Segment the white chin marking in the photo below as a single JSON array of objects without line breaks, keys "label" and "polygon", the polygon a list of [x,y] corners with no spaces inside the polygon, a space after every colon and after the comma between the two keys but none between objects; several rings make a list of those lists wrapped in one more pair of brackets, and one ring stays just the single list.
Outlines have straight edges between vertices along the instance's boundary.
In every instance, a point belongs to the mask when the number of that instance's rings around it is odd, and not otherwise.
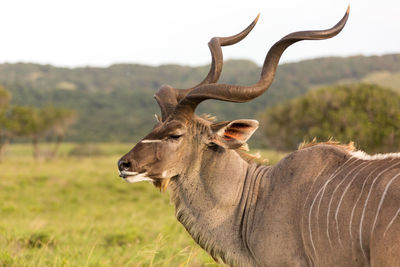
[{"label": "white chin marking", "polygon": [[139,174],[138,172],[123,171],[119,171],[119,175],[122,177],[127,176],[133,176]]},{"label": "white chin marking", "polygon": [[[121,172],[122,176],[123,174],[124,180],[130,183],[134,183],[144,181],[152,182],[154,180],[150,178],[148,176],[147,178],[147,173],[137,173],[133,175],[128,174],[124,172]],[[133,172],[129,172],[127,173],[131,173]]]}]

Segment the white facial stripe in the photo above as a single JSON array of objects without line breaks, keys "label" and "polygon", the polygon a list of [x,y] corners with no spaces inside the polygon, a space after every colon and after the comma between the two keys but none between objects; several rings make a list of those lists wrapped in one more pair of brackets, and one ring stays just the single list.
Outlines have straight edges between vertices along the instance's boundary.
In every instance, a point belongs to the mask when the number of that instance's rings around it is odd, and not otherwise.
[{"label": "white facial stripe", "polygon": [[141,143],[155,143],[162,142],[162,140],[142,140]]}]

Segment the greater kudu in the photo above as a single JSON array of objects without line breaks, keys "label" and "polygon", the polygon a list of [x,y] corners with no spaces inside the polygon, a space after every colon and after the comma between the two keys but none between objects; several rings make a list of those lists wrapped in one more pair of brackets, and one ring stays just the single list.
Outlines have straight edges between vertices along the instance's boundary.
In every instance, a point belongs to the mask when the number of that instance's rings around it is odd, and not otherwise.
[{"label": "greater kudu", "polygon": [[267,90],[273,79],[280,57],[286,48],[299,40],[319,40],[333,37],[341,31],[348,19],[349,9],[344,17],[331,29],[319,31],[305,31],[289,34],[273,45],[266,57],[259,82],[252,86],[240,86],[217,83],[222,67],[222,57],[221,46],[232,45],[243,39],[253,28],[258,18],[242,32],[232,37],[212,38],[209,44],[212,56],[212,65],[207,77],[199,84],[189,89],[176,89],[166,85],[162,86],[155,95],[161,110],[161,117],[151,132],[118,162],[120,176],[128,182],[150,181],[163,190],[169,186],[171,197],[176,208],[176,216],[198,244],[217,260],[236,266],[387,266],[400,265],[400,246],[398,240],[400,229],[400,178],[400,156],[395,154],[369,156],[360,152],[355,152],[340,146],[321,144],[302,149],[290,154],[274,166],[262,166],[247,160],[239,151],[257,128],[259,123],[254,120],[239,120],[214,123],[194,114],[196,108],[203,100],[212,99],[233,102],[244,102],[252,100]]}]

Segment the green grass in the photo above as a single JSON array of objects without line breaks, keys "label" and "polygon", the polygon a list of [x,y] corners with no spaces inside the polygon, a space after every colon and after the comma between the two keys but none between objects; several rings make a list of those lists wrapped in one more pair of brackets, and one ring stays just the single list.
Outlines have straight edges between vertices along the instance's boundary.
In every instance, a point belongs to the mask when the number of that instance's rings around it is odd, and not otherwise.
[{"label": "green grass", "polygon": [[[11,145],[5,158],[0,164],[0,266],[217,266],[214,262],[191,238],[175,218],[173,206],[169,202],[168,193],[161,193],[149,183],[128,184],[118,177],[116,167],[117,159],[131,148],[129,144],[97,144],[102,152],[100,156],[84,157],[75,157],[67,156],[76,144],[64,144],[61,148],[60,155],[56,160],[35,162],[32,158],[30,145]],[[270,157],[276,153],[269,152]],[[269,153],[262,151],[263,156]]]}]

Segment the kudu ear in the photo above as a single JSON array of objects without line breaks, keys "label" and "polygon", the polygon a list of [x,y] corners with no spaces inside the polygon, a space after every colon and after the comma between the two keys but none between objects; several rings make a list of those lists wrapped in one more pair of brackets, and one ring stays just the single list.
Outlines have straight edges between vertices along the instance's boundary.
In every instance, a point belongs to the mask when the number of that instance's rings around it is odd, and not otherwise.
[{"label": "kudu ear", "polygon": [[247,141],[257,129],[259,125],[258,121],[254,120],[235,120],[233,121],[223,122],[212,124],[211,128],[214,133],[214,137],[213,142],[214,143],[225,148],[232,149],[236,149],[246,144]]}]

